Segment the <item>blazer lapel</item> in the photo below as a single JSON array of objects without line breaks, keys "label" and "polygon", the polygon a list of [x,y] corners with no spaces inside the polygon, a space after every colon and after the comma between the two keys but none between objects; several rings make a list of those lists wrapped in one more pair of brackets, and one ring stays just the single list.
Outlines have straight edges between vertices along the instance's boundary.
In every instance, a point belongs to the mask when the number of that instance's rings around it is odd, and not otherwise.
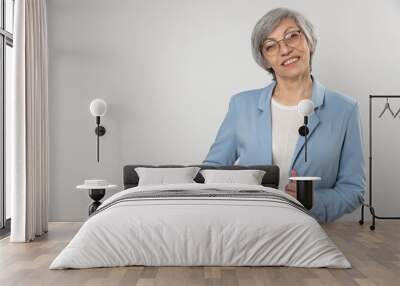
[{"label": "blazer lapel", "polygon": [[271,94],[277,82],[274,81],[264,89],[260,95],[258,107],[259,111],[258,120],[258,126],[257,130],[260,132],[258,137],[259,145],[264,152],[260,153],[262,156],[262,158],[256,158],[268,165],[272,165],[272,122],[270,104]]}]

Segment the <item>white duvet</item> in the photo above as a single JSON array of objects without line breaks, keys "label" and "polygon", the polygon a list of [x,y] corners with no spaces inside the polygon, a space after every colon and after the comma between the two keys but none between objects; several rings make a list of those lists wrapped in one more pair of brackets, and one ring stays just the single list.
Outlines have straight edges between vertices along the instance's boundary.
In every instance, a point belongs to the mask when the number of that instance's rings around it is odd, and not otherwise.
[{"label": "white duvet", "polygon": [[261,186],[230,184],[180,184],[174,185],[137,187],[120,192],[107,199],[100,207],[104,209],[87,220],[72,240],[50,265],[50,269],[103,267],[135,265],[156,266],[211,266],[281,266],[351,268],[350,263],[330,239],[315,219],[298,209],[288,204],[254,198],[185,198],[158,198],[120,202],[105,208],[111,202],[131,192],[174,190],[202,190],[206,188],[216,188],[227,191],[248,189],[261,190],[283,196],[293,201],[297,201],[281,191]]}]

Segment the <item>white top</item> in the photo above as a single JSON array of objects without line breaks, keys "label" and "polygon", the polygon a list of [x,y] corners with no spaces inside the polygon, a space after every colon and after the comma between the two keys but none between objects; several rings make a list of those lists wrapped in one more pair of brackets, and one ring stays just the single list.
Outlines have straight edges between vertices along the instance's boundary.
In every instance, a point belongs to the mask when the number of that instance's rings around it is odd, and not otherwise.
[{"label": "white top", "polygon": [[290,171],[289,169],[291,164],[294,151],[299,136],[298,129],[304,122],[304,118],[297,112],[297,105],[291,106],[280,104],[271,96],[271,108],[272,130],[272,163],[280,167],[280,174],[279,189],[284,191],[284,187],[288,184],[289,180]]}]

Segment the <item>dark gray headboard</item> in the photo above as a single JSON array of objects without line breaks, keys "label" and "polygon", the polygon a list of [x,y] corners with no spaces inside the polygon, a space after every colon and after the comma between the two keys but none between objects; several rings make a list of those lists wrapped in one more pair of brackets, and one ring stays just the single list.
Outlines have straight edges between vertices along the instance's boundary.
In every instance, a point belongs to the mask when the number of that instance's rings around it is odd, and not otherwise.
[{"label": "dark gray headboard", "polygon": [[[279,167],[271,165],[264,165],[242,166],[237,165],[231,166],[223,166],[219,167],[203,165],[187,165],[190,166],[196,166],[202,169],[215,169],[230,170],[253,169],[262,170],[266,171],[262,181],[262,185],[268,187],[278,188],[279,182]],[[151,165],[125,165],[123,171],[123,177],[124,189],[135,187],[138,185],[139,177],[134,169],[137,167],[146,167],[150,168],[165,167],[173,168],[186,167],[182,165],[157,165],[159,166]],[[204,183],[204,178],[199,172],[194,180],[198,183]]]}]

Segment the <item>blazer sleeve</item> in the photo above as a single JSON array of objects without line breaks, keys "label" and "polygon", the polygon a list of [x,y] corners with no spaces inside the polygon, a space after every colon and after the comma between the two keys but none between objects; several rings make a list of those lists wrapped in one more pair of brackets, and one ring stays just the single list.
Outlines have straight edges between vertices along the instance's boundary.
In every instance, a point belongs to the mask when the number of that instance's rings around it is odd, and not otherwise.
[{"label": "blazer sleeve", "polygon": [[363,197],[366,187],[366,178],[365,161],[363,153],[363,139],[362,128],[358,104],[356,102],[348,121],[340,157],[338,174],[334,188],[316,189],[314,193],[314,206],[311,212],[320,222],[330,222],[335,220],[345,214],[353,211],[363,203]]},{"label": "blazer sleeve", "polygon": [[214,142],[211,147],[206,158],[203,162],[203,164],[208,165],[218,166],[227,165],[233,165],[236,160],[238,156],[237,148],[236,129],[236,118],[237,114],[235,104],[235,96],[233,96],[230,101],[228,111],[219,129],[216,137]]}]

